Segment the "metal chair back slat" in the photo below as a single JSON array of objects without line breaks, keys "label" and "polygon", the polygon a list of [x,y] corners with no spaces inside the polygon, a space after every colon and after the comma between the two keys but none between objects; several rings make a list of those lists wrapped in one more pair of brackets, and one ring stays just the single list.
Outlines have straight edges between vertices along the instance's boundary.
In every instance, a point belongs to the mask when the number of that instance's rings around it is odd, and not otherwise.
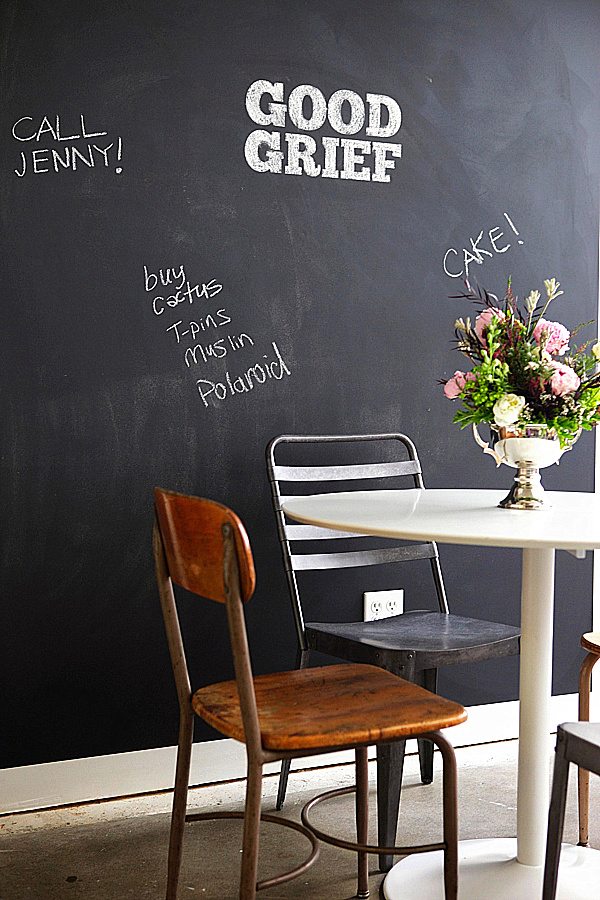
[{"label": "metal chair back slat", "polygon": [[401,547],[385,548],[365,551],[347,551],[335,553],[319,554],[292,554],[290,558],[293,571],[309,571],[339,568],[359,567],[420,559],[432,559],[437,557],[437,549],[430,544],[419,544]]},{"label": "metal chair back slat", "polygon": [[274,477],[280,481],[293,482],[339,481],[360,480],[405,476],[413,476],[421,473],[421,468],[418,460],[407,460],[409,461],[385,462],[375,464],[328,466],[296,466],[276,465],[272,468]]},{"label": "metal chair back slat", "polygon": [[[343,531],[335,531],[331,529],[309,525],[289,524],[286,523],[285,528],[286,535],[289,541],[304,541],[338,539],[350,539],[353,537],[363,537],[362,533],[349,532]],[[281,497],[282,502],[285,502],[285,498]]]}]

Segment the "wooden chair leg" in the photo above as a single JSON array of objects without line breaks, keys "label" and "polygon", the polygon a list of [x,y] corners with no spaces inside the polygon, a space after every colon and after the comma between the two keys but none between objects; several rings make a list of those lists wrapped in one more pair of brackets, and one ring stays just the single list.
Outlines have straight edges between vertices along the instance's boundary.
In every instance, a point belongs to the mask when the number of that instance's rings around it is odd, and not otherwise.
[{"label": "wooden chair leg", "polygon": [[168,856],[168,862],[166,900],[176,900],[183,845],[183,839],[187,802],[193,733],[194,716],[190,706],[189,712],[182,709],[180,720],[177,760]]},{"label": "wooden chair leg", "polygon": [[444,855],[444,874],[445,900],[457,900],[458,894],[458,821],[457,798],[457,766],[455,753],[451,744],[438,732],[435,742],[442,753],[443,765],[443,830],[445,846]]},{"label": "wooden chair leg", "polygon": [[[579,824],[579,838],[578,845],[583,846],[588,846],[589,840],[589,771],[578,767],[578,802]],[[590,709],[590,692],[592,668],[599,659],[598,655],[590,652],[585,658],[580,670],[579,679],[579,721],[589,721]]]},{"label": "wooden chair leg", "polygon": [[[377,746],[377,805],[378,827],[378,845],[384,847],[394,847],[396,839],[405,751],[405,740],[389,744],[382,744]],[[381,872],[388,872],[393,864],[394,857],[390,855],[379,854],[379,868]]]},{"label": "wooden chair leg", "polygon": [[[285,799],[291,765],[291,760],[287,759],[282,761],[280,773],[276,803],[276,810],[279,811],[282,809]],[[297,653],[296,662],[296,669],[303,669],[308,666],[310,655],[310,650],[303,650],[299,649]]]},{"label": "wooden chair leg", "polygon": [[566,758],[565,751],[565,741],[559,730],[556,748],[548,823],[548,830],[544,872],[542,900],[554,900],[556,893],[561,846],[564,825],[568,780],[569,762]]},{"label": "wooden chair leg", "polygon": [[[368,811],[369,807],[368,800],[369,783],[368,778],[368,752],[366,747],[362,747],[355,750],[356,764],[356,821],[357,843],[364,845],[368,844]],[[368,853],[358,851],[358,881],[357,898],[369,898],[369,884]]]},{"label": "wooden chair leg", "polygon": [[257,877],[262,784],[262,764],[248,758],[248,765],[242,853],[239,900],[255,900]]}]

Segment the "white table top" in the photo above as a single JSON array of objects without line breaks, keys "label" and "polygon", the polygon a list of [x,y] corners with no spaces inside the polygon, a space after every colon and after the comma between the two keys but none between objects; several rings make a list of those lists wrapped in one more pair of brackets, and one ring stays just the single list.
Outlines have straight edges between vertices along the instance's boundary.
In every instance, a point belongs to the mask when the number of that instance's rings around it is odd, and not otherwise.
[{"label": "white table top", "polygon": [[333,528],[339,530],[412,540],[433,540],[444,543],[506,547],[582,550],[600,548],[600,494],[570,492],[546,492],[545,497],[553,507],[542,510],[523,510],[501,509],[497,505],[507,492],[484,490],[468,490],[409,489],[401,490],[343,492],[287,498],[282,505],[287,515],[299,522]]}]

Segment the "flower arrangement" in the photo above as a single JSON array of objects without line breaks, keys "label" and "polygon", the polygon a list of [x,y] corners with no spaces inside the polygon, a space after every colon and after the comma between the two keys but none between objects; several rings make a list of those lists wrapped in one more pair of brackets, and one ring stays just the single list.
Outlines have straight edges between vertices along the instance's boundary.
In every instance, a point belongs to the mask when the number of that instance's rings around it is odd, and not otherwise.
[{"label": "flower arrangement", "polygon": [[442,382],[446,398],[462,401],[463,407],[456,412],[453,421],[462,426],[486,422],[499,429],[516,428],[530,424],[544,424],[556,434],[563,448],[570,446],[584,429],[589,430],[600,421],[600,344],[590,341],[577,348],[569,347],[570,339],[584,326],[580,325],[571,333],[560,323],[545,318],[549,303],[563,293],[556,279],[545,280],[546,300],[541,304],[539,291],[533,289],[524,301],[525,311],[520,310],[509,279],[507,292],[503,300],[481,289],[473,290],[467,282],[467,290],[452,299],[468,299],[480,309],[472,325],[470,318],[456,320],[455,327],[457,348],[474,363],[469,372],[457,370],[451,378]]}]

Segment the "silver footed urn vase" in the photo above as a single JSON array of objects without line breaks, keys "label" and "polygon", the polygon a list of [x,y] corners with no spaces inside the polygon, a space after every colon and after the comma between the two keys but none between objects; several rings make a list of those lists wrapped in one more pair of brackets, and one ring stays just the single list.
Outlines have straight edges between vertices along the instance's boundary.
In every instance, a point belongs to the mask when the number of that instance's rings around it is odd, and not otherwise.
[{"label": "silver footed urn vase", "polygon": [[476,441],[483,451],[494,458],[498,467],[503,463],[517,469],[513,485],[507,496],[499,504],[500,508],[545,510],[551,506],[547,499],[541,482],[540,469],[558,463],[562,454],[573,445],[563,448],[555,431],[545,424],[512,425],[507,427],[490,426],[492,433],[492,446],[481,438],[476,425],[473,423],[473,434]]}]

